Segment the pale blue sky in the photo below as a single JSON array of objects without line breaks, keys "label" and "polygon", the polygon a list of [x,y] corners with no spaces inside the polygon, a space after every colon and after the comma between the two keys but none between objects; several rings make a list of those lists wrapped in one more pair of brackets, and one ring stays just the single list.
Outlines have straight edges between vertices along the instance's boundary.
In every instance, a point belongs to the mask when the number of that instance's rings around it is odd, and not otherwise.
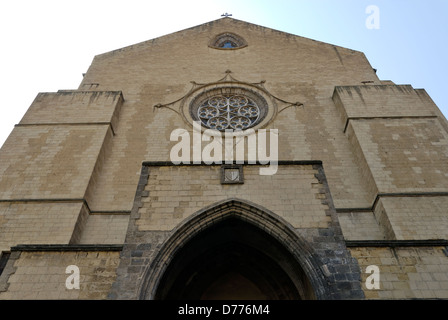
[{"label": "pale blue sky", "polygon": [[[60,89],[76,89],[95,55],[113,50],[218,19],[226,12],[231,13],[233,18],[301,36],[364,52],[381,80],[391,80],[398,84],[409,84],[416,88],[424,88],[447,117],[448,115],[447,79],[448,63],[448,0],[244,0],[192,0],[188,1],[154,0],[16,0],[0,2],[0,35],[2,39],[0,54],[0,88],[1,92],[0,109],[0,146],[5,141],[15,124],[19,122],[38,92],[54,92]],[[365,24],[367,17],[366,7],[374,4],[379,10],[379,29],[368,29]]]}]

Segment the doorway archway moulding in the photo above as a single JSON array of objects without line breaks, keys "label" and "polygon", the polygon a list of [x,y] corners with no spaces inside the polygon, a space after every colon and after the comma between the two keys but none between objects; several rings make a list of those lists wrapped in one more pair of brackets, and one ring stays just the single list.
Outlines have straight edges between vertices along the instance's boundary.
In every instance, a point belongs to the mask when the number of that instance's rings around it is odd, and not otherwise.
[{"label": "doorway archway moulding", "polygon": [[194,237],[211,226],[230,218],[240,219],[255,226],[264,231],[282,244],[300,265],[307,276],[313,288],[315,297],[319,299],[329,299],[331,295],[325,273],[325,267],[306,240],[302,238],[288,222],[271,211],[249,201],[236,198],[232,198],[211,205],[196,212],[171,231],[170,235],[161,247],[150,265],[148,265],[143,275],[138,294],[139,299],[155,299],[159,284],[168,266],[178,251]]}]

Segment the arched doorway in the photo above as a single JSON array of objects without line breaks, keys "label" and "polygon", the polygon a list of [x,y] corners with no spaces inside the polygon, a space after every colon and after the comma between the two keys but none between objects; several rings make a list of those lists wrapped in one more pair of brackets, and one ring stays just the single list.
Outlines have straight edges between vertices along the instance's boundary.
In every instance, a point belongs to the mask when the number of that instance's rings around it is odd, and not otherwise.
[{"label": "arched doorway", "polygon": [[140,293],[141,299],[198,300],[276,300],[299,299],[320,299],[325,298],[327,291],[323,274],[319,263],[307,245],[287,222],[270,212],[247,202],[233,199],[216,205],[198,212],[175,230],[170,238],[162,247],[145,274]]},{"label": "arched doorway", "polygon": [[165,272],[157,290],[156,299],[210,299],[217,300],[221,299],[238,300],[242,299],[261,300],[275,299],[280,300],[291,299],[312,298],[311,285],[307,280],[300,266],[280,243],[267,233],[248,223],[236,218],[229,218],[208,228],[189,241],[176,255]]}]

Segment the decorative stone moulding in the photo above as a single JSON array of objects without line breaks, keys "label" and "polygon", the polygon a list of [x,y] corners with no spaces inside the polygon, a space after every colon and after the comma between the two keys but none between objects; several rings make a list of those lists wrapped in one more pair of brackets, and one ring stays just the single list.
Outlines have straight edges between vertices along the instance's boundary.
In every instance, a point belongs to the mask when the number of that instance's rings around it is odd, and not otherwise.
[{"label": "decorative stone moulding", "polygon": [[215,49],[228,50],[240,49],[248,46],[248,45],[245,39],[240,36],[233,33],[227,32],[218,35],[210,41],[209,46],[210,47]]},{"label": "decorative stone moulding", "polygon": [[243,172],[243,167],[242,165],[234,164],[229,164],[225,165],[221,165],[221,184],[240,184],[244,183]]},{"label": "decorative stone moulding", "polygon": [[196,96],[190,103],[189,109],[191,118],[195,121],[199,121],[202,127],[223,131],[227,129],[236,130],[244,130],[255,126],[259,123],[263,121],[269,109],[268,104],[262,96],[253,90],[237,86],[239,87],[225,87],[210,89]]},{"label": "decorative stone moulding", "polygon": [[203,84],[192,81],[192,89],[182,97],[170,103],[154,105],[154,109],[168,109],[178,114],[190,127],[195,122],[200,122],[202,130],[211,129],[224,133],[227,130],[245,130],[251,128],[255,130],[266,127],[270,123],[275,120],[277,114],[290,107],[304,106],[302,102],[289,102],[274,96],[264,86],[265,80],[255,83],[250,83],[237,80],[231,75],[231,71],[227,70],[225,77],[217,81]]}]

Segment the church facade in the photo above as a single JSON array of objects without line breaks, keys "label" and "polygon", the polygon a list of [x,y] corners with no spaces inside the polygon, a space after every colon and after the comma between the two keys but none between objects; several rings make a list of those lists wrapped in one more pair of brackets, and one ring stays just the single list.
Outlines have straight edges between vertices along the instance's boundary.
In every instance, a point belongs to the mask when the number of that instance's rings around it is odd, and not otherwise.
[{"label": "church facade", "polygon": [[78,89],[39,93],[0,151],[0,299],[254,299],[296,300],[301,299],[448,299],[448,122],[425,90],[380,80],[363,53],[226,17],[208,23],[114,51],[95,56]]}]

